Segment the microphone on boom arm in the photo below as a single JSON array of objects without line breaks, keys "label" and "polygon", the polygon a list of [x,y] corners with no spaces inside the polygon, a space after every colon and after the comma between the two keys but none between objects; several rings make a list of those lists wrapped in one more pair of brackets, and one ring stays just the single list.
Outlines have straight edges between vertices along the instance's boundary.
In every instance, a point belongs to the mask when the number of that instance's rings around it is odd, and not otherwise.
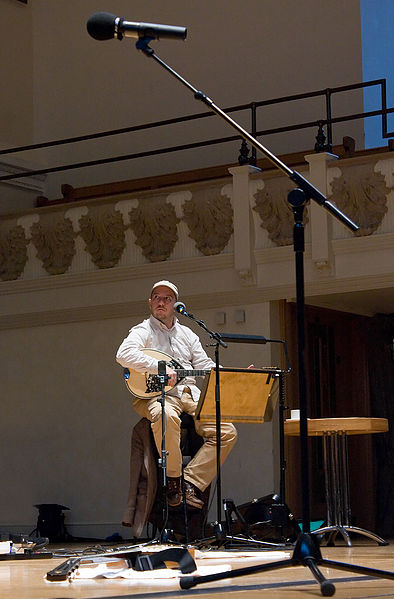
[{"label": "microphone on boom arm", "polygon": [[95,40],[106,40],[116,38],[121,41],[125,37],[129,37],[138,39],[142,38],[157,39],[164,39],[185,40],[187,33],[186,27],[159,24],[139,22],[128,21],[123,18],[107,12],[99,12],[92,15],[87,22],[87,31]]}]

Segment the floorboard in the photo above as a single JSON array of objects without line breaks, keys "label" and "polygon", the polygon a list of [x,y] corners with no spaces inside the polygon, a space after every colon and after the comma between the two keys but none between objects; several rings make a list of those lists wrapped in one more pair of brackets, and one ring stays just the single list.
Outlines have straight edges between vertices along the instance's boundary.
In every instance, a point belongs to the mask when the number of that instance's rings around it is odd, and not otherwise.
[{"label": "floorboard", "polygon": [[[8,560],[0,560],[0,599],[89,599],[102,598],[123,599],[128,596],[137,599],[168,599],[174,597],[230,597],[234,599],[248,598],[296,599],[300,597],[321,597],[320,588],[309,569],[303,565],[264,572],[259,572],[236,578],[225,578],[219,581],[200,584],[188,590],[181,589],[177,578],[170,580],[157,580],[152,578],[149,571],[145,581],[124,579],[75,579],[70,582],[47,582],[46,577],[47,572],[64,562],[68,558],[63,556],[44,559]],[[375,578],[340,570],[322,567],[321,572],[334,583],[336,591],[334,596],[340,599],[394,598],[394,580]],[[379,546],[372,542],[362,542],[350,546],[321,547],[323,558],[344,563],[375,568],[394,572],[394,544],[392,540],[387,546]],[[223,551],[219,549],[210,551],[209,560],[196,558],[197,566],[201,565],[208,561],[212,564],[231,563],[231,569],[240,568],[251,565],[267,563],[273,559],[268,552],[263,550],[249,560],[242,554],[227,551],[223,560],[219,556]],[[81,551],[87,547],[85,543],[66,548],[70,551]],[[284,558],[292,555],[292,548],[288,547],[283,554]],[[59,547],[49,545],[48,549],[55,553],[59,551]],[[277,553],[273,560],[279,560]]]}]

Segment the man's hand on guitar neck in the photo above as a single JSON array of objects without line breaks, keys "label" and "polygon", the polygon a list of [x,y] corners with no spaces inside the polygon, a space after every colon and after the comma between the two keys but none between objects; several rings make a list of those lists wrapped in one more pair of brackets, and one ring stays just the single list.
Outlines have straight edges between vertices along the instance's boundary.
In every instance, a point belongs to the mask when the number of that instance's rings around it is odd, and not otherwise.
[{"label": "man's hand on guitar neck", "polygon": [[[167,365],[166,368],[166,372],[169,377],[168,381],[168,385],[172,387],[173,387],[177,384],[178,380],[178,376],[176,370],[173,369]],[[248,369],[252,369],[255,367],[254,364],[248,365]]]},{"label": "man's hand on guitar neck", "polygon": [[178,378],[177,374],[175,370],[168,366],[166,366],[166,371],[169,378],[168,382],[169,386],[174,387],[177,383]]}]

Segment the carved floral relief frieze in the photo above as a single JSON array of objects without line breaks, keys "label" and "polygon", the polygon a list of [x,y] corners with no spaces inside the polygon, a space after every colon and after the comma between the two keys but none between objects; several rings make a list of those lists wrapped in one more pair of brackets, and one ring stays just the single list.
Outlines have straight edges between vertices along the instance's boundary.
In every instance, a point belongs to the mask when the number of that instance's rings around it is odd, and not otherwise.
[{"label": "carved floral relief frieze", "polygon": [[138,206],[134,208],[129,212],[130,220],[130,226],[135,236],[136,243],[141,249],[144,256],[151,262],[155,262],[164,261],[169,258],[178,240],[178,235],[177,226],[180,220],[176,215],[175,207],[166,201],[167,195],[161,195],[155,197],[139,200]]},{"label": "carved floral relief frieze", "polygon": [[[257,191],[254,193],[255,203],[253,210],[257,212],[261,220],[261,227],[267,231],[269,239],[277,246],[282,246],[291,245],[293,241],[294,216],[287,199],[288,193],[294,189],[289,181],[277,178],[265,182],[264,188]],[[307,207],[304,214],[304,223],[308,222]]]},{"label": "carved floral relief frieze", "polygon": [[122,214],[110,205],[102,205],[89,208],[88,214],[82,216],[79,220],[80,230],[80,234],[95,265],[102,269],[114,267],[119,261],[126,246],[125,235],[125,231],[126,227],[123,221]]},{"label": "carved floral relief frieze", "polygon": [[28,240],[26,237],[24,229],[21,225],[16,225],[6,229],[0,230],[0,278],[4,281],[15,280],[19,278],[23,271],[27,262],[28,256],[27,252]]},{"label": "carved floral relief frieze", "polygon": [[189,229],[189,235],[195,242],[196,247],[202,254],[207,256],[221,253],[228,243],[233,233],[233,210],[230,199],[226,196],[222,195],[220,187],[212,187],[193,191],[193,196],[183,204],[183,219],[186,223]]},{"label": "carved floral relief frieze", "polygon": [[364,164],[349,166],[343,171],[341,176],[334,179],[331,185],[332,194],[331,192],[330,200],[352,220],[358,224],[359,229],[355,234],[359,236],[369,235],[375,232],[381,223],[387,211],[387,197],[390,191],[386,184],[385,178],[383,174],[374,170],[375,163]]},{"label": "carved floral relief frieze", "polygon": [[31,229],[31,240],[37,251],[37,256],[42,263],[44,269],[51,275],[64,274],[69,268],[75,253],[75,235],[72,223],[69,218],[65,218],[63,214],[51,213],[40,216],[40,220],[32,224]]}]

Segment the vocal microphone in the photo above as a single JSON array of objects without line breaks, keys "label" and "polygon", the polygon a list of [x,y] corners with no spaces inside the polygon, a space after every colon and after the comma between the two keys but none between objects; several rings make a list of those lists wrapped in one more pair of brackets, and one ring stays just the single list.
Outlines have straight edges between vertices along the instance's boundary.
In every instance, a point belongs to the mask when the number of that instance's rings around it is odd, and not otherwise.
[{"label": "vocal microphone", "polygon": [[166,361],[162,360],[159,360],[158,363],[158,375],[161,376],[165,376],[167,375],[166,364],[167,366]]},{"label": "vocal microphone", "polygon": [[163,38],[174,39],[185,39],[187,34],[187,29],[184,27],[158,24],[126,21],[124,18],[105,12],[98,12],[91,16],[87,22],[87,31],[95,40],[106,40],[116,38],[121,40],[125,37],[159,39]]},{"label": "vocal microphone", "polygon": [[169,378],[167,374],[167,367],[166,369],[167,364],[165,360],[159,360],[158,363],[158,377],[161,385],[162,391],[162,395],[164,392],[164,387],[168,384]]},{"label": "vocal microphone", "polygon": [[174,307],[175,311],[186,316],[189,316],[188,312],[187,314],[185,303],[179,301],[174,303]]}]

